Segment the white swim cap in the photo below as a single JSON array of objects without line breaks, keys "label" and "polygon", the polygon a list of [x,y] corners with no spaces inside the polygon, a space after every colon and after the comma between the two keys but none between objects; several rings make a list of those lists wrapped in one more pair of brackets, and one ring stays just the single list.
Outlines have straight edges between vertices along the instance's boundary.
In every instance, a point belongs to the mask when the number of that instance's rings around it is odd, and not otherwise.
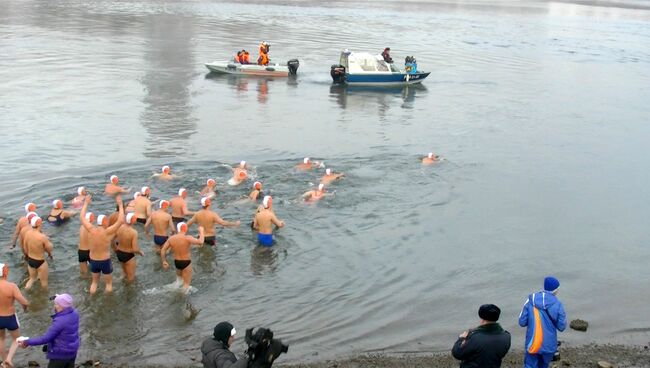
[{"label": "white swim cap", "polygon": [[166,165],[162,167],[162,172],[166,174],[167,173],[170,171],[170,167]]},{"label": "white swim cap", "polygon": [[119,180],[118,176],[115,175],[111,175],[110,180],[110,182],[116,185],[118,184]]},{"label": "white swim cap", "polygon": [[30,223],[31,221],[31,220],[34,216],[38,216],[39,215],[35,212],[29,212],[25,217],[27,218]]},{"label": "white swim cap", "polygon": [[166,209],[169,205],[169,201],[165,200],[161,200],[159,204],[159,208],[162,209]]},{"label": "white swim cap", "polygon": [[305,157],[303,160],[304,165],[305,164],[309,164],[310,163],[310,159],[309,157]]},{"label": "white swim cap", "polygon": [[266,195],[268,196],[265,196],[262,203],[263,203],[264,208],[270,208],[270,207],[272,204],[272,197],[270,195]]},{"label": "white swim cap", "polygon": [[31,203],[27,203],[24,207],[26,213],[32,212],[36,210],[36,206],[35,204],[30,202]]},{"label": "white swim cap", "polygon": [[4,272],[6,266],[7,267],[4,263],[0,263],[0,277],[4,276]]},{"label": "white swim cap", "polygon": [[203,207],[206,207],[210,205],[211,203],[210,199],[208,197],[204,197],[202,198],[201,198],[200,202]]},{"label": "white swim cap", "polygon": [[142,195],[140,192],[135,192],[133,196],[133,198],[134,200],[138,198],[138,197]]},{"label": "white swim cap", "polygon": [[147,186],[143,186],[141,189],[141,194],[146,196],[150,194],[150,188]]},{"label": "white swim cap", "polygon": [[325,187],[325,185],[323,184],[319,184],[318,189],[318,191],[323,191]]},{"label": "white swim cap", "polygon": [[83,195],[84,191],[85,191],[85,187],[81,186],[79,187],[78,187],[77,191],[78,195]]},{"label": "white swim cap", "polygon": [[431,159],[433,158],[433,152],[429,152],[427,156],[430,160]]},{"label": "white swim cap", "polygon": [[177,225],[177,232],[180,233],[186,233],[188,229],[187,224],[184,222],[179,222]]},{"label": "white swim cap", "polygon": [[125,219],[127,224],[134,224],[136,221],[135,214],[133,213],[128,213]]},{"label": "white swim cap", "polygon": [[56,209],[61,209],[63,205],[62,201],[59,199],[57,199],[52,202],[52,206]]},{"label": "white swim cap", "polygon": [[178,192],[178,196],[182,197],[187,194],[187,190],[184,188],[180,188]]},{"label": "white swim cap", "polygon": [[94,219],[94,214],[91,212],[87,212],[85,216],[85,218],[87,221],[92,223]]},{"label": "white swim cap", "polygon": [[242,160],[241,162],[240,160],[240,166],[241,168],[245,168],[246,164],[246,161]]},{"label": "white swim cap", "polygon": [[103,226],[103,224],[106,220],[107,222],[107,217],[104,215],[102,214],[97,217],[97,223],[99,226]]},{"label": "white swim cap", "polygon": [[40,217],[36,216],[32,217],[32,218],[30,222],[31,227],[35,228],[41,225],[42,224],[42,220]]},{"label": "white swim cap", "polygon": [[332,174],[332,170],[333,169],[329,168],[327,169],[326,170],[326,175],[330,175]]}]

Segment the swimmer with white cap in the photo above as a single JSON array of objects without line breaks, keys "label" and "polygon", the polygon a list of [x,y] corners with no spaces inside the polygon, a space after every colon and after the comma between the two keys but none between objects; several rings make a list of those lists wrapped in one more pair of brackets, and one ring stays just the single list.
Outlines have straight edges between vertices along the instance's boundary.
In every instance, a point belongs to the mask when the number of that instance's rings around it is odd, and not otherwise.
[{"label": "swimmer with white cap", "polygon": [[27,258],[27,249],[26,249],[24,240],[26,239],[26,234],[29,232],[34,231],[34,230],[30,224],[33,217],[38,217],[38,215],[34,212],[29,212],[26,216],[26,217],[28,221],[28,225],[23,227],[20,231],[19,236],[19,242],[25,261]]},{"label": "swimmer with white cap", "polygon": [[430,165],[436,162],[441,161],[442,161],[442,158],[440,156],[436,155],[432,152],[429,152],[426,156],[421,159],[421,163],[425,165]]},{"label": "swimmer with white cap", "polygon": [[160,179],[158,180],[163,180],[168,181],[173,179],[177,177],[177,175],[175,175],[171,174],[171,171],[170,166],[166,165],[161,168],[161,172],[159,173],[155,173],[151,176]]},{"label": "swimmer with white cap", "polygon": [[139,192],[135,192],[133,195],[133,199],[130,201],[129,201],[124,210],[126,212],[124,213],[134,212],[136,203],[136,201],[142,194]]},{"label": "swimmer with white cap", "polygon": [[112,264],[110,256],[110,244],[112,239],[123,222],[125,217],[121,197],[118,193],[115,198],[118,208],[119,215],[116,223],[105,228],[108,222],[108,218],[103,215],[97,216],[97,222],[99,226],[94,226],[86,217],[87,207],[91,200],[91,195],[88,195],[85,200],[80,215],[80,220],[83,227],[88,231],[88,240],[90,245],[89,260],[92,279],[89,290],[90,294],[94,294],[97,290],[100,277],[100,273],[105,284],[105,292],[112,292]]},{"label": "swimmer with white cap", "polygon": [[273,235],[272,228],[274,224],[277,229],[284,227],[284,222],[278,219],[272,209],[272,197],[268,195],[263,198],[262,204],[255,214],[254,217],[252,226],[253,230],[258,231],[257,238],[260,245],[265,247],[269,247],[273,245]]},{"label": "swimmer with white cap", "polygon": [[125,218],[125,222],[120,226],[116,233],[117,246],[115,250],[116,256],[122,267],[123,273],[123,278],[128,282],[132,282],[135,278],[136,264],[135,255],[145,256],[138,246],[138,232],[132,227],[137,221],[137,216],[133,213],[128,213]]},{"label": "swimmer with white cap", "polygon": [[129,189],[125,189],[119,186],[119,180],[118,176],[114,175],[111,175],[109,179],[109,184],[108,182],[105,186],[104,194],[111,196],[114,196],[120,194],[127,194]]},{"label": "swimmer with white cap", "polygon": [[320,200],[322,197],[326,195],[325,190],[325,185],[323,184],[319,184],[317,188],[318,189],[308,191],[303,194],[302,197],[305,201],[307,201],[311,202]]},{"label": "swimmer with white cap", "polygon": [[[16,301],[22,305],[24,311],[27,312],[29,304],[20,291],[16,284],[7,281],[9,269],[6,264],[0,263],[0,293],[3,297],[0,300],[0,329],[2,333],[0,337],[0,347],[1,357],[4,361],[4,366],[9,367],[13,367],[12,362],[13,357],[18,347],[19,343],[16,339],[21,335],[14,305]],[[8,330],[11,336],[12,344],[6,356],[4,344],[5,330]]]},{"label": "swimmer with white cap", "polygon": [[193,215],[194,213],[193,211],[189,211],[187,207],[186,200],[188,192],[185,188],[180,188],[178,192],[178,196],[174,197],[170,201],[171,213],[172,219],[174,224],[185,221],[186,216]]},{"label": "swimmer with white cap", "polygon": [[134,209],[133,211],[136,217],[136,222],[144,225],[152,212],[152,204],[149,198],[151,190],[148,186],[143,186],[140,191],[141,195],[134,200]]},{"label": "swimmer with white cap", "polygon": [[253,184],[253,188],[248,197],[249,197],[250,200],[255,201],[263,199],[264,195],[262,191],[262,183],[258,181],[257,181]]},{"label": "swimmer with white cap", "polygon": [[160,253],[162,267],[167,270],[169,265],[166,259],[166,253],[171,249],[173,254],[176,271],[177,284],[182,284],[182,288],[186,294],[189,290],[192,276],[192,271],[190,249],[192,245],[202,247],[204,242],[204,229],[200,225],[198,229],[199,233],[198,239],[187,234],[188,226],[184,221],[177,224],[177,233],[171,236],[164,244]]},{"label": "swimmer with white cap", "polygon": [[190,227],[195,223],[204,229],[205,233],[205,243],[212,246],[216,246],[216,236],[215,225],[220,225],[224,227],[237,227],[240,225],[240,221],[224,221],[217,213],[210,210],[211,202],[209,198],[205,197],[200,200],[202,209],[196,212],[192,218],[187,222],[187,226]]},{"label": "swimmer with white cap", "polygon": [[71,207],[75,209],[80,209],[83,205],[84,200],[87,193],[85,187],[81,186],[77,188],[77,195],[72,199],[71,203]]},{"label": "swimmer with white cap", "polygon": [[78,213],[75,211],[67,211],[63,209],[63,203],[61,199],[57,199],[52,202],[52,208],[49,214],[46,219],[48,223],[54,226],[60,226],[66,222]]},{"label": "swimmer with white cap", "polygon": [[166,200],[161,200],[159,203],[159,209],[153,212],[146,222],[144,227],[146,236],[149,236],[149,226],[153,226],[154,235],[153,239],[154,243],[154,252],[159,253],[162,246],[167,240],[170,234],[173,234],[175,230],[171,215],[167,211],[170,205],[170,202]]},{"label": "swimmer with white cap", "polygon": [[302,171],[310,170],[314,168],[318,167],[322,164],[321,163],[317,161],[312,161],[309,157],[305,157],[302,162],[296,165],[295,168],[299,170],[304,170]]},{"label": "swimmer with white cap", "polygon": [[21,231],[24,227],[29,225],[29,221],[26,216],[28,213],[36,211],[36,205],[32,202],[25,204],[24,209],[26,214],[25,216],[20,217],[17,221],[14,232],[11,239],[10,244],[12,248],[15,248],[18,237]]},{"label": "swimmer with white cap", "polygon": [[26,233],[24,242],[27,255],[27,259],[29,278],[24,289],[29,290],[37,279],[39,280],[42,288],[47,290],[48,284],[48,264],[45,259],[45,253],[49,254],[49,259],[53,259],[52,254],[53,247],[47,236],[40,231],[43,220],[37,216],[31,218],[30,224],[33,230]]},{"label": "swimmer with white cap", "polygon": [[239,165],[239,166],[233,168],[233,176],[232,178],[228,180],[228,184],[231,185],[238,185],[245,181],[248,177],[248,173],[246,169],[247,165],[246,161],[241,161]]},{"label": "swimmer with white cap", "polygon": [[342,173],[335,173],[331,168],[327,168],[325,171],[325,175],[321,178],[320,183],[326,185],[343,177],[345,175]]},{"label": "swimmer with white cap", "polygon": [[[88,232],[85,227],[81,223],[79,230],[78,258],[80,273],[80,275],[85,276],[88,272],[88,266],[90,250],[90,244],[88,238]],[[86,219],[89,223],[93,223],[95,220],[95,215],[91,212],[87,212],[85,215]]]},{"label": "swimmer with white cap", "polygon": [[211,178],[207,179],[206,184],[203,188],[199,193],[199,195],[203,197],[214,198],[216,195],[216,182],[214,179]]}]

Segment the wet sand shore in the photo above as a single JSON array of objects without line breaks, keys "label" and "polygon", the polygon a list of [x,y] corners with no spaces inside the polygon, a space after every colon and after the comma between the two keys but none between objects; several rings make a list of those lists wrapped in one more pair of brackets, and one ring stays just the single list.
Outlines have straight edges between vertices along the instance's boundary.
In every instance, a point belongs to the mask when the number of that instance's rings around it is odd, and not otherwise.
[{"label": "wet sand shore", "polygon": [[[610,363],[614,367],[650,367],[650,350],[648,346],[596,345],[589,345],[576,347],[561,347],[561,360],[552,363],[551,367],[599,367],[598,362],[603,361]],[[411,353],[398,355],[383,354],[362,355],[343,360],[330,360],[305,364],[285,365],[278,365],[278,367],[295,368],[363,368],[371,367],[382,368],[400,368],[459,367],[459,361],[455,360],[448,351],[444,353],[422,354]],[[522,350],[510,350],[501,367],[508,368],[522,367]]]}]

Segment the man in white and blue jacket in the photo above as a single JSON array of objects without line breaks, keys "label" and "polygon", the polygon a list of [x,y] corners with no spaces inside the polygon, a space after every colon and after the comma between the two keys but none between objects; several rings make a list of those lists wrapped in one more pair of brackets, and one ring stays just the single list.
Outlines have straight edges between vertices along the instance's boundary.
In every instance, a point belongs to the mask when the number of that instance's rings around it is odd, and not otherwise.
[{"label": "man in white and blue jacket", "polygon": [[556,277],[549,276],[544,279],[544,290],[533,294],[529,295],[524,305],[519,317],[519,325],[527,328],[525,344],[524,363],[524,368],[547,368],[552,360],[553,356],[557,349],[557,331],[564,331],[566,327],[566,315],[562,304],[556,297],[560,284]]}]

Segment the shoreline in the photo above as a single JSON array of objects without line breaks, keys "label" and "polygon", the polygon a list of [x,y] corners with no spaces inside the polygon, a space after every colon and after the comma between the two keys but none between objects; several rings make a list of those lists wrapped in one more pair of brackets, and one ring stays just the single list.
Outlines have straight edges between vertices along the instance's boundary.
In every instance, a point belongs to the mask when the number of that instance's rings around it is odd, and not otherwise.
[{"label": "shoreline", "polygon": [[[367,367],[386,368],[403,368],[458,367],[460,362],[452,357],[451,352],[437,352],[435,353],[414,353],[392,354],[387,353],[367,354],[362,354],[338,360],[327,360],[320,362],[285,364],[274,364],[274,366],[289,368],[363,368]],[[599,362],[603,361],[609,363],[618,368],[629,367],[650,367],[650,349],[648,345],[634,346],[607,344],[592,344],[580,346],[560,346],[561,359],[552,363],[549,367],[599,367]],[[501,366],[505,368],[521,368],[523,364],[523,349],[511,349],[504,359]]]}]

